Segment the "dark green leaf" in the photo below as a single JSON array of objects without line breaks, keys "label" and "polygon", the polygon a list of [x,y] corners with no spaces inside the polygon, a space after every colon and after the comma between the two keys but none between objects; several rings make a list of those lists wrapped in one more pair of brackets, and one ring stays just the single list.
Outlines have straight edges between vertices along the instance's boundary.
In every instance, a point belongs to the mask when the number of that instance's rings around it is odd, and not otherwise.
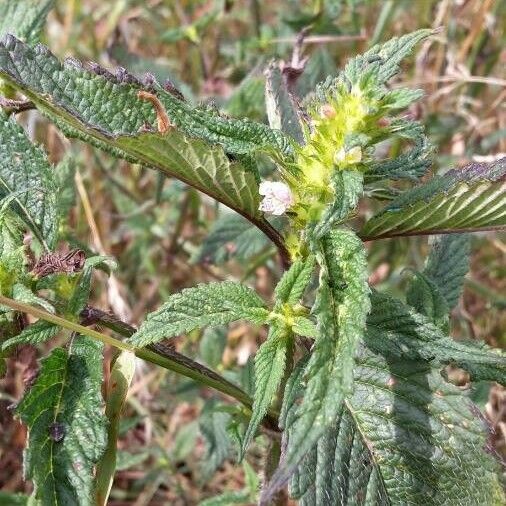
[{"label": "dark green leaf", "polygon": [[275,63],[271,63],[266,72],[266,85],[265,89],[267,112],[271,128],[280,130],[291,137],[296,141],[302,144],[304,140],[304,135],[301,125],[302,121],[300,105],[297,104],[295,96],[288,90],[279,66]]},{"label": "dark green leaf", "polygon": [[275,297],[276,305],[285,304],[294,305],[300,302],[301,299],[311,278],[315,265],[315,259],[313,255],[310,255],[303,260],[298,260],[293,263],[289,270],[285,273],[275,289]]},{"label": "dark green leaf", "polygon": [[[247,120],[233,120],[222,117],[208,109],[194,108],[155,84],[148,82],[143,83],[123,70],[114,75],[95,65],[89,65],[90,70],[85,70],[80,63],[72,59],[66,61],[63,65],[42,45],[33,49],[9,36],[0,45],[0,75],[34,101],[39,108],[69,134],[82,137],[99,145],[110,144],[115,147],[113,139],[117,137],[131,136],[135,139],[145,123],[151,126],[155,125],[155,113],[153,106],[136,98],[138,91],[143,89],[155,93],[166,111],[172,123],[185,134],[204,139],[209,142],[223,145],[225,151],[236,154],[247,154],[260,149],[272,148],[286,152],[289,148],[287,141],[279,132],[275,132],[264,125]],[[136,157],[135,153],[126,153],[131,157]]]},{"label": "dark green leaf", "polygon": [[17,407],[16,413],[27,426],[29,431],[27,448],[25,454],[25,475],[34,482],[34,494],[42,506],[52,506],[70,504],[88,506],[95,503],[94,492],[94,468],[106,447],[106,420],[102,412],[103,406],[101,393],[102,371],[102,344],[79,335],[73,341],[68,351],[61,348],[54,349],[49,356],[42,361],[42,366],[38,379]]},{"label": "dark green leaf", "polygon": [[210,262],[216,264],[220,264],[232,258],[242,261],[246,261],[272,245],[271,241],[267,237],[264,233],[241,216],[237,214],[226,213],[217,220],[213,225],[208,235],[204,241],[195,260],[202,262]]},{"label": "dark green leaf", "polygon": [[285,368],[287,349],[289,345],[290,335],[286,328],[273,325],[270,330],[268,338],[260,347],[255,356],[255,387],[254,400],[252,410],[252,415],[245,435],[242,444],[241,454],[240,458],[242,459],[257,430],[273,401],[284,374]]},{"label": "dark green leaf", "polygon": [[439,287],[434,283],[432,279],[427,276],[423,273],[415,273],[410,283],[406,295],[406,302],[418,312],[428,317],[436,326],[440,327],[444,330],[448,330],[448,320],[449,308],[447,302],[440,292]]},{"label": "dark green leaf", "polygon": [[469,261],[471,237],[467,234],[450,234],[432,238],[430,253],[423,273],[430,278],[437,286],[439,291],[446,301],[450,310],[456,305],[460,296],[465,276],[469,269]]},{"label": "dark green leaf", "polygon": [[9,339],[2,343],[2,351],[16,345],[25,344],[35,345],[46,341],[54,337],[59,332],[60,328],[55,325],[42,320],[40,320],[25,328],[21,333],[16,336]]},{"label": "dark green leaf", "polygon": [[472,380],[487,380],[496,381],[502,384],[506,384],[506,358],[504,353],[477,342],[462,342],[456,341],[447,336],[426,317],[412,310],[400,301],[383,294],[372,293],[373,310],[368,319],[368,346],[375,351],[387,354],[398,359],[415,360],[420,357],[437,367],[451,363],[468,371]]},{"label": "dark green leaf", "polygon": [[45,154],[41,149],[34,146],[27,137],[24,131],[13,119],[9,119],[0,108],[0,198],[17,193],[11,205],[13,210],[18,214],[41,242],[49,249],[54,246],[57,236],[57,188],[51,167]]},{"label": "dark green leaf", "polygon": [[219,406],[212,400],[204,408],[199,420],[200,431],[204,439],[205,443],[206,451],[202,467],[203,477],[203,481],[208,480],[223,463],[227,458],[230,452],[231,446],[230,438],[227,432],[227,427],[231,417],[228,413],[218,410]]},{"label": "dark green leaf", "polygon": [[47,15],[53,7],[55,0],[2,0],[0,3],[0,38],[4,35],[9,33],[15,35],[30,44],[37,42],[39,35],[43,28],[46,20]]}]

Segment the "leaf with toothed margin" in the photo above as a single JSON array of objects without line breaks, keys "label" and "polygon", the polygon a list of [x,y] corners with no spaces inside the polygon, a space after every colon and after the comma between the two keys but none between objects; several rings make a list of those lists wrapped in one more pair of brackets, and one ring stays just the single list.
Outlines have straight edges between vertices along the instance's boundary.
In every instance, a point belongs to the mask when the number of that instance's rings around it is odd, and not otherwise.
[{"label": "leaf with toothed margin", "polygon": [[94,468],[106,447],[107,434],[101,390],[102,376],[102,344],[81,335],[73,339],[70,349],[56,348],[43,360],[40,373],[36,381],[17,407],[16,414],[28,428],[28,439],[25,454],[25,476],[33,481],[35,499],[43,506],[71,505],[88,506],[95,504],[94,489]]},{"label": "leaf with toothed margin", "polygon": [[0,3],[0,37],[8,33],[13,34],[30,44],[37,42],[39,35],[43,28],[46,20],[47,15],[54,5],[55,0],[2,0]]},{"label": "leaf with toothed margin", "polygon": [[269,498],[286,483],[300,462],[329,427],[335,423],[345,397],[351,393],[353,388],[353,361],[356,348],[365,328],[366,316],[370,308],[365,251],[363,244],[352,231],[342,229],[329,232],[315,246],[317,260],[321,268],[320,275],[320,283],[313,311],[316,316],[318,333],[311,355],[304,371],[305,390],[301,403],[297,407],[290,430],[290,437],[285,454],[264,493],[265,497]]},{"label": "leaf with toothed margin", "polygon": [[47,249],[51,249],[55,244],[57,237],[58,216],[57,187],[54,175],[45,153],[31,143],[21,126],[11,119],[0,109],[0,199],[13,195],[11,208],[26,224],[38,239]]},{"label": "leaf with toothed margin", "polygon": [[492,163],[473,163],[461,169],[452,170],[441,176],[436,176],[426,183],[404,193],[368,221],[360,233],[363,239],[370,240],[396,236],[473,231],[488,229],[500,229],[506,227],[506,157]]},{"label": "leaf with toothed margin", "polygon": [[[423,29],[399,37],[395,37],[385,43],[375,45],[366,52],[350,60],[336,78],[328,78],[317,86],[316,91],[316,100],[320,102],[324,102],[329,91],[336,87],[341,83],[354,84],[366,77],[373,76],[378,85],[384,84],[399,72],[399,64],[414,48],[417,44],[434,33],[434,31],[429,29]],[[411,96],[411,100],[418,97]]]},{"label": "leaf with toothed margin", "polygon": [[280,325],[272,325],[267,339],[260,347],[255,356],[255,385],[254,400],[252,408],[252,415],[241,445],[241,449],[239,459],[242,460],[262,421],[275,397],[284,374],[287,351],[291,338],[290,333],[287,329]]},{"label": "leaf with toothed margin", "polygon": [[142,347],[155,342],[210,325],[219,325],[242,319],[246,319],[261,324],[265,322],[269,315],[264,302],[253,290],[244,285],[229,281],[197,285],[170,296],[168,300],[157,310],[149,314],[138,330],[130,339],[135,346]]},{"label": "leaf with toothed margin", "polygon": [[[466,392],[445,381],[440,372],[442,361],[430,356],[430,348],[443,350],[442,340],[451,341],[426,319],[409,310],[404,304],[385,295],[372,293],[373,310],[368,318],[367,331],[356,356],[354,373],[355,389],[342,405],[335,424],[329,427],[300,463],[290,481],[290,494],[302,506],[324,506],[331,504],[350,506],[361,504],[376,506],[395,504],[425,504],[432,506],[443,504],[503,504],[504,498],[497,475],[498,463],[488,452],[486,420],[471,402]],[[296,419],[297,403],[305,389],[302,367],[297,366],[287,384],[281,419],[290,445],[290,434]],[[493,351],[488,351],[490,364],[496,360]],[[261,504],[270,504],[265,493]],[[471,347],[467,359],[473,360]]]},{"label": "leaf with toothed margin", "polygon": [[25,344],[35,345],[46,341],[54,337],[60,330],[59,326],[40,320],[25,328],[22,332],[2,343],[1,350],[6,350],[13,346]]},{"label": "leaf with toothed margin", "polygon": [[273,150],[287,154],[290,150],[289,142],[280,132],[274,131],[265,125],[251,121],[225,118],[207,109],[195,108],[166,91],[151,77],[143,82],[123,69],[118,69],[115,75],[95,64],[88,64],[88,69],[75,59],[68,59],[62,64],[46,47],[39,45],[32,49],[12,36],[7,36],[0,43],[0,75],[35,102],[37,106],[67,133],[103,145],[108,143],[99,134],[107,137],[134,136],[146,125],[151,126],[155,125],[155,112],[151,105],[138,99],[137,94],[141,89],[154,93],[166,110],[172,124],[186,135],[203,139],[208,142],[222,145],[226,152],[236,155],[250,154],[258,150]]},{"label": "leaf with toothed margin", "polygon": [[[224,150],[237,155],[247,154],[259,149],[271,149],[281,152],[288,146],[281,135],[258,123],[225,119],[205,110],[195,109],[153,83],[148,86],[123,70],[115,76],[96,66],[92,67],[94,72],[83,69],[80,64],[69,60],[63,65],[44,47],[39,45],[32,49],[12,37],[6,37],[0,44],[0,76],[32,100],[38,108],[69,136],[78,137],[123,158],[152,167],[179,179],[213,197],[257,224],[264,221],[258,209],[259,201],[257,176],[252,169],[230,161]],[[152,131],[157,120],[153,104],[138,99],[138,92],[148,87],[166,111],[174,127],[164,134]],[[209,145],[208,141],[224,146]]]}]

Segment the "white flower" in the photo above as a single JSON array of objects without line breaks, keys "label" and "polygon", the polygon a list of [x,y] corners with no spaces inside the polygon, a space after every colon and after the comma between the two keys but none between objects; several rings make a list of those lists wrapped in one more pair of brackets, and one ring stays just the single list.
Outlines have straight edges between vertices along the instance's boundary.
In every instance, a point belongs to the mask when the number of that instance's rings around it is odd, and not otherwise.
[{"label": "white flower", "polygon": [[362,151],[360,146],[356,146],[347,151],[343,148],[337,151],[334,156],[334,162],[339,165],[343,164],[348,165],[355,164],[359,163],[362,159]]},{"label": "white flower", "polygon": [[259,207],[260,210],[274,215],[283,215],[289,207],[294,203],[292,194],[290,188],[285,183],[279,182],[262,181],[259,186],[259,194],[264,197]]}]

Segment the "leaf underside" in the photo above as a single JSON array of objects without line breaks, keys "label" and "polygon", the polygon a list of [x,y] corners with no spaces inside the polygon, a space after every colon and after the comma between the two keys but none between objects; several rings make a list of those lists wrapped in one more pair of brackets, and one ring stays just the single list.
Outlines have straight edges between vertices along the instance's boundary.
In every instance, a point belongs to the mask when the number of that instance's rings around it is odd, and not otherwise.
[{"label": "leaf underside", "polygon": [[[0,76],[26,96],[68,136],[76,137],[128,160],[158,169],[191,185],[223,203],[248,218],[259,222],[263,220],[258,210],[258,193],[257,176],[250,167],[245,168],[237,162],[230,162],[224,151],[238,155],[248,155],[261,149],[286,152],[290,147],[282,134],[272,131],[265,125],[245,120],[226,119],[208,110],[194,108],[167,92],[151,79],[143,82],[120,68],[115,75],[92,63],[86,68],[75,59],[67,59],[63,64],[41,44],[31,48],[14,37],[8,35],[0,43]],[[174,126],[165,133],[158,133],[157,118],[153,104],[138,98],[137,93],[142,90],[155,95]]]},{"label": "leaf underside", "polygon": [[475,163],[458,170],[452,170],[442,176],[437,176],[424,184],[404,193],[366,223],[360,234],[364,240],[368,240],[405,235],[431,234],[488,229],[499,229],[506,226],[506,157],[491,164]]}]

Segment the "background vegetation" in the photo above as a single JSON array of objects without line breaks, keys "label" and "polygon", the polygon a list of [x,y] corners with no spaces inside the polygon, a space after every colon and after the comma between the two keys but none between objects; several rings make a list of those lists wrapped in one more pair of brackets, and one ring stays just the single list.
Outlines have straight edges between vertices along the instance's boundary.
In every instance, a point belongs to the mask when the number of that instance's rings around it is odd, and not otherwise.
[{"label": "background vegetation", "polygon": [[[271,58],[290,60],[298,31],[310,25],[302,50],[308,61],[297,85],[305,91],[374,43],[424,27],[442,27],[442,32],[421,45],[398,83],[425,89],[426,96],[410,113],[425,122],[428,135],[438,150],[432,170],[438,172],[473,161],[491,161],[506,154],[506,50],[505,45],[506,3],[496,0],[349,0],[322,2],[233,0],[211,1],[59,0],[49,16],[44,41],[60,58],[70,55],[110,67],[123,66],[138,74],[151,71],[161,82],[168,78],[189,100],[217,105],[233,116],[265,120],[264,71]],[[60,162],[69,148],[76,163],[69,171],[68,214],[65,232],[70,245],[116,258],[120,267],[112,277],[97,275],[93,296],[94,306],[110,310],[135,326],[173,292],[200,282],[234,278],[246,280],[268,298],[281,274],[274,250],[262,237],[243,234],[238,241],[209,234],[215,220],[226,212],[201,194],[179,182],[158,177],[155,173],[113,158],[78,141],[69,142],[35,111],[23,112],[22,121],[33,139],[45,146],[52,162]],[[206,416],[209,392],[167,371],[139,362],[121,429],[120,467],[111,494],[110,505],[192,505],[223,490],[243,489],[258,470],[264,447],[257,443],[244,473],[227,459],[227,451],[203,459],[213,441],[218,448],[222,421]],[[481,340],[506,349],[506,320],[505,235],[481,233],[474,235],[472,264],[461,300],[453,313],[455,337]],[[9,406],[18,400],[37,369],[37,358],[59,343],[57,339],[39,347],[20,347],[8,363],[7,374],[0,384],[0,485],[3,491],[29,492],[22,480],[22,455],[26,434],[21,424],[13,419]],[[243,322],[228,328],[192,334],[175,340],[177,348],[247,385],[251,378],[251,357],[266,336]],[[401,266],[422,267],[428,239],[417,238],[377,241],[369,252],[372,285],[401,292],[408,278]],[[476,387],[473,399],[484,408],[493,428],[493,444],[506,459],[506,390],[484,382]],[[464,385],[467,378],[449,370]]]}]

